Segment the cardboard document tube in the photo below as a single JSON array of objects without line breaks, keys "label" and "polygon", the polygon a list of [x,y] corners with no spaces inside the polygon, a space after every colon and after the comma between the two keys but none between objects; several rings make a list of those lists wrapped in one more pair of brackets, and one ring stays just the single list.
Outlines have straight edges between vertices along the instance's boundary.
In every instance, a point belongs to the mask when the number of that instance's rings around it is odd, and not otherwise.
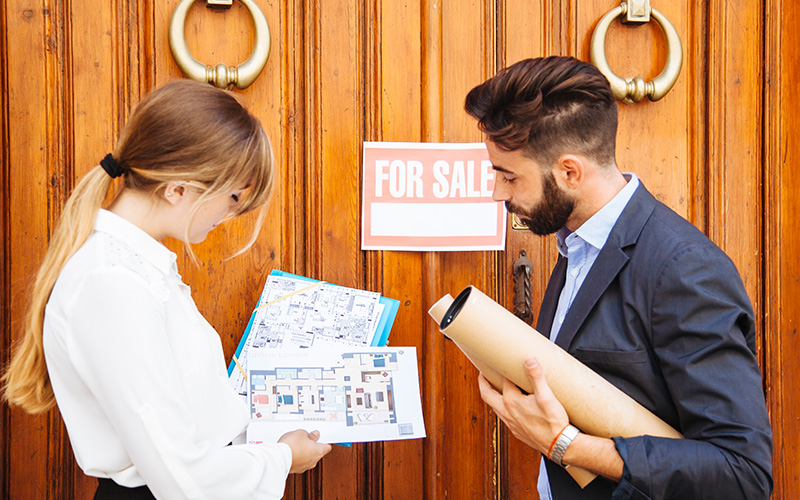
[{"label": "cardboard document tube", "polygon": [[[495,388],[502,389],[503,379],[503,375],[492,368],[473,353],[458,342],[451,339],[462,352],[463,352],[468,359]],[[436,321],[437,325],[440,323],[448,309],[454,300],[449,293],[437,301],[428,311],[429,315]]]},{"label": "cardboard document tube", "polygon": [[[485,362],[458,342],[450,338],[468,359],[496,389],[501,390],[503,383],[503,375],[492,368]],[[428,311],[429,315],[435,320],[437,324],[441,324],[443,318],[454,301],[451,295],[447,294],[434,304]],[[575,467],[570,467],[566,470],[582,489],[597,477],[594,473]]]},{"label": "cardboard document tube", "polygon": [[[471,361],[477,357],[479,363],[507,378],[529,394],[533,390],[524,367],[524,360],[532,355],[537,358],[544,371],[548,384],[567,412],[571,423],[587,434],[603,437],[630,437],[644,435],[682,439],[680,433],[555,344],[474,287],[470,286],[460,293],[438,322],[443,333],[467,351]],[[431,308],[432,313],[439,313],[442,308]],[[498,385],[487,377],[494,385]]]},{"label": "cardboard document tube", "polygon": [[[457,341],[450,339],[455,343],[468,359],[495,388],[501,391],[503,384],[503,375],[492,368],[478,356],[471,352]],[[447,294],[434,304],[428,311],[429,314],[439,325],[454,301],[451,295]],[[570,467],[566,470],[582,489],[597,477],[595,473],[576,467]]]}]

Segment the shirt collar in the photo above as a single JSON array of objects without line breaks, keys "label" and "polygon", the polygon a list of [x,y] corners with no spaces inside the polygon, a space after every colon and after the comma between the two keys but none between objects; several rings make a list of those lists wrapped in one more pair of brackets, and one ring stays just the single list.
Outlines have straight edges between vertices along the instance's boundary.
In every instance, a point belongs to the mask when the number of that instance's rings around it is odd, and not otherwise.
[{"label": "shirt collar", "polygon": [[98,213],[94,227],[95,231],[106,233],[122,241],[158,268],[167,273],[177,270],[175,254],[136,225],[125,219],[105,209],[100,209]]},{"label": "shirt collar", "polygon": [[[626,172],[622,174],[627,181],[626,185],[605,205],[577,229],[574,233],[577,237],[599,250],[604,246],[614,226],[633,195],[639,184],[637,176],[632,173]],[[564,226],[556,232],[557,247],[562,256],[567,257],[567,247],[566,240],[573,232]]]}]

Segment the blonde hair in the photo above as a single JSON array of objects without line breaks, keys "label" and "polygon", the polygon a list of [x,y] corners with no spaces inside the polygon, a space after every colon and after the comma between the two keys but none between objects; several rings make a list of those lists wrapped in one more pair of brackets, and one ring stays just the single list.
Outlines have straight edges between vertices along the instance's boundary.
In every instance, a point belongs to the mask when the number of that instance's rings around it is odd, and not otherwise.
[{"label": "blonde hair", "polygon": [[[136,106],[112,154],[123,170],[124,188],[148,192],[155,196],[170,182],[186,182],[202,191],[195,204],[189,222],[206,201],[218,195],[247,187],[236,207],[235,216],[258,209],[258,218],[248,243],[239,253],[253,244],[263,221],[266,206],[272,193],[274,181],[272,152],[268,138],[257,118],[247,111],[231,93],[208,85],[188,80],[177,80],[156,89]],[[35,278],[31,302],[23,326],[22,339],[14,349],[7,371],[2,375],[3,399],[32,413],[41,413],[53,407],[55,400],[46,367],[43,346],[43,328],[45,307],[61,270],[92,233],[98,211],[107,197],[112,179],[99,164],[82,178],[70,196],[54,232],[42,264]]]}]

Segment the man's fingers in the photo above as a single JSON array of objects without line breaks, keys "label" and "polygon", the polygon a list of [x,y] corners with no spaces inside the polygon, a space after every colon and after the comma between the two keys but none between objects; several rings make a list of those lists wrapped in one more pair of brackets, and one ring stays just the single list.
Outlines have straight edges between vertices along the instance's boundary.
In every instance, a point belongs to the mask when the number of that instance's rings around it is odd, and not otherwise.
[{"label": "man's fingers", "polygon": [[502,389],[503,395],[511,396],[515,396],[521,392],[517,386],[507,378],[503,377],[503,385]]},{"label": "man's fingers", "polygon": [[482,374],[479,374],[479,378],[478,378],[480,394],[483,401],[491,407],[497,412],[502,411],[503,404],[503,397]]},{"label": "man's fingers", "polygon": [[488,399],[494,398],[495,396],[499,396],[499,394],[483,375],[484,374],[479,374],[478,378],[479,388],[481,396],[484,401],[488,403]]},{"label": "man's fingers", "polygon": [[311,431],[313,432],[308,433],[309,437],[312,441],[318,441],[320,437],[320,432],[317,430]]},{"label": "man's fingers", "polygon": [[552,397],[552,393],[546,380],[543,369],[535,357],[530,357],[525,360],[525,365],[528,376],[533,386],[534,394],[540,397]]}]

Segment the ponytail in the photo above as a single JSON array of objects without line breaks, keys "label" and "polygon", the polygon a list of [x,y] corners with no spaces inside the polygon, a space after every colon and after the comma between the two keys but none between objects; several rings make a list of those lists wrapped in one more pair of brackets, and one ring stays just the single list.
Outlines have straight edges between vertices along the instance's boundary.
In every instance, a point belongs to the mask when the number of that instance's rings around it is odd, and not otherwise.
[{"label": "ponytail", "polygon": [[54,232],[42,264],[35,278],[31,300],[24,323],[21,341],[15,347],[7,370],[0,379],[3,390],[3,400],[20,407],[33,414],[43,413],[54,406],[55,401],[46,366],[43,345],[43,327],[45,308],[58,277],[66,263],[88,239],[93,230],[98,211],[107,195],[113,179],[98,165],[81,179],[68,200]]}]

